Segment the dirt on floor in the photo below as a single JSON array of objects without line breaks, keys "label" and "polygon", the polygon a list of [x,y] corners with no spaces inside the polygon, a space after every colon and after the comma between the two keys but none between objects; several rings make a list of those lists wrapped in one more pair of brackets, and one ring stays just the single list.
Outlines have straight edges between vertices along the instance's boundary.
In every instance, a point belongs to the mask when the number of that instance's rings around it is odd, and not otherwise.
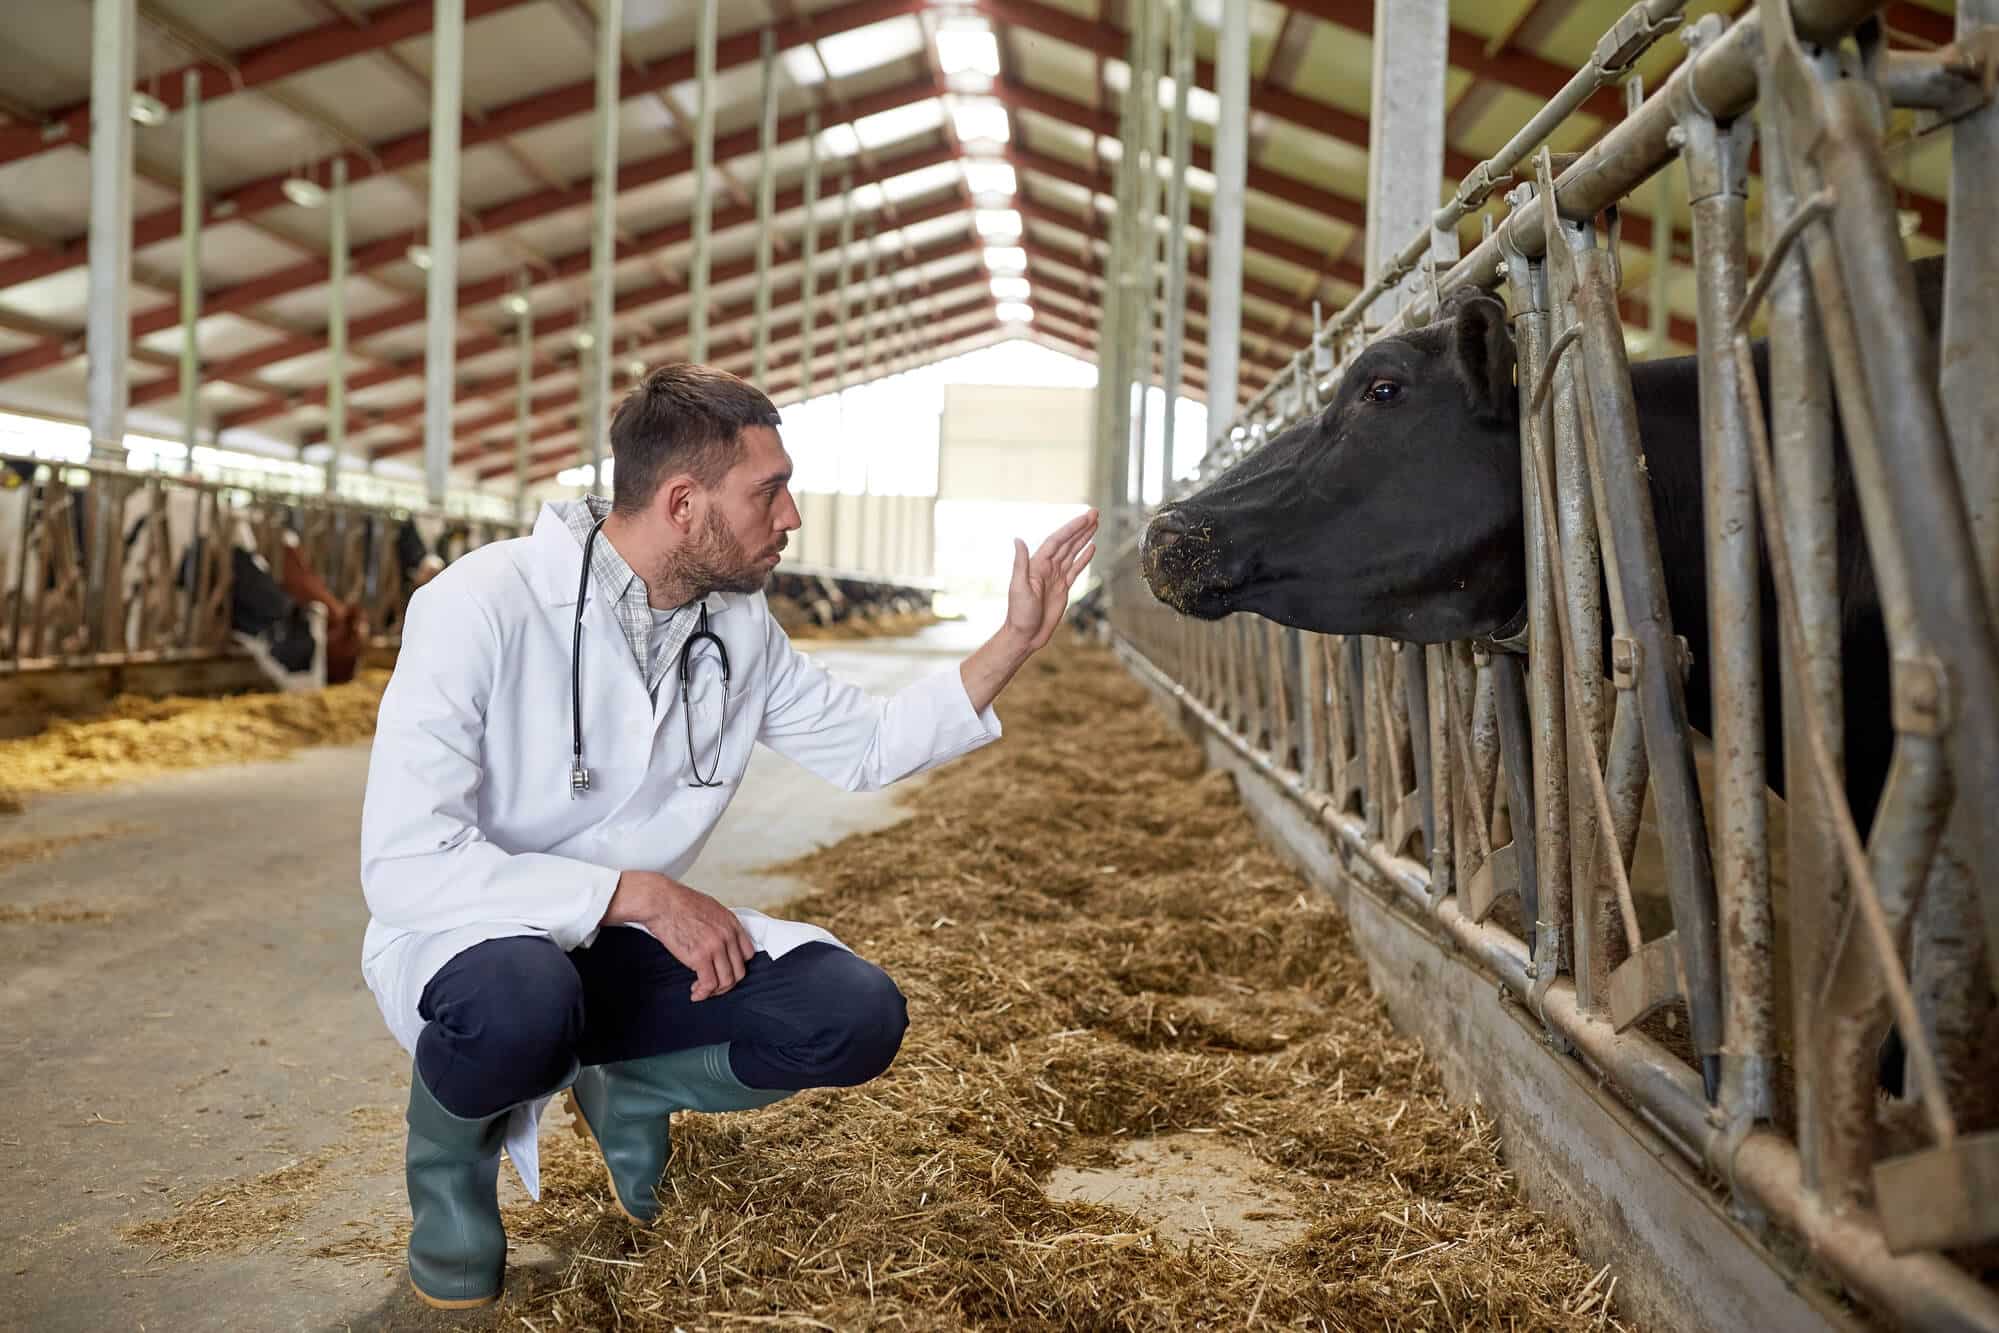
[{"label": "dirt on floor", "polygon": [[[1613,1327],[1614,1274],[1581,1261],[1568,1234],[1515,1198],[1493,1124],[1475,1107],[1452,1105],[1419,1045],[1392,1030],[1337,912],[1261,846],[1225,775],[1203,771],[1199,752],[1152,710],[1139,687],[1103,651],[1062,644],[1032,663],[1000,702],[1006,740],[941,770],[914,791],[903,824],[850,838],[783,868],[814,888],[784,914],[821,923],[895,976],[908,999],[912,1026],[893,1069],[864,1088],[812,1090],[754,1114],[679,1118],[661,1220],[640,1230],[616,1214],[595,1151],[551,1116],[539,1203],[510,1192],[505,1214],[515,1257],[502,1303],[471,1315],[435,1315],[406,1298],[381,1310],[381,1326],[1001,1329]],[[284,1200],[310,1196],[322,1167],[309,1159],[188,1194],[128,1235],[160,1264],[272,1240],[400,1280],[406,1216],[387,1208],[300,1236]],[[392,1113],[355,1126],[334,1155],[396,1152],[401,1125]]]}]

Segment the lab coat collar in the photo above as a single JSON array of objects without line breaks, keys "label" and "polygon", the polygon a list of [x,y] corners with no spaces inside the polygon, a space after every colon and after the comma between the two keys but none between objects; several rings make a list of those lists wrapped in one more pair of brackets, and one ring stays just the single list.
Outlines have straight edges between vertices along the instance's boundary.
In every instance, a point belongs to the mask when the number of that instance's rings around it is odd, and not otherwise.
[{"label": "lab coat collar", "polygon": [[[572,606],[576,603],[578,578],[581,572],[581,548],[565,522],[550,503],[543,504],[523,551],[525,573],[545,603],[553,607]],[[713,591],[702,600],[711,617],[722,612],[736,600],[737,594]]]}]

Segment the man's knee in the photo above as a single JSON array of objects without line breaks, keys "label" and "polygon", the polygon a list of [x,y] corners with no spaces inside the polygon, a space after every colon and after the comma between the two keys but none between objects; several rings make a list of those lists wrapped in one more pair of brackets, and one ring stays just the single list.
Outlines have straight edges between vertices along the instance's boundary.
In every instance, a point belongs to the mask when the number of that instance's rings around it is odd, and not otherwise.
[{"label": "man's knee", "polygon": [[440,1101],[457,1114],[479,1114],[539,1093],[566,1071],[584,1024],[582,984],[565,954],[550,941],[537,937],[512,937],[484,942],[458,955],[439,972],[426,989],[419,1013],[429,1021],[419,1042],[418,1066]]},{"label": "man's knee", "polygon": [[906,999],[891,977],[877,965],[843,951],[837,960],[826,963],[825,1024],[819,1043],[826,1063],[821,1075],[829,1086],[851,1086],[869,1081],[887,1071],[898,1051],[908,1025]]}]

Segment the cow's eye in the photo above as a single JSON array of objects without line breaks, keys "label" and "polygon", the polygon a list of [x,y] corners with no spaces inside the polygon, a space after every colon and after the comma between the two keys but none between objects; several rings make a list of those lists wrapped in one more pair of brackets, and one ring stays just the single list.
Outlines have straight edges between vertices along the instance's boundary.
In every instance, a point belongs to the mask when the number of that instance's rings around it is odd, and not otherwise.
[{"label": "cow's eye", "polygon": [[1403,393],[1403,386],[1393,380],[1385,378],[1375,378],[1368,387],[1365,396],[1371,401],[1384,404],[1397,402]]}]

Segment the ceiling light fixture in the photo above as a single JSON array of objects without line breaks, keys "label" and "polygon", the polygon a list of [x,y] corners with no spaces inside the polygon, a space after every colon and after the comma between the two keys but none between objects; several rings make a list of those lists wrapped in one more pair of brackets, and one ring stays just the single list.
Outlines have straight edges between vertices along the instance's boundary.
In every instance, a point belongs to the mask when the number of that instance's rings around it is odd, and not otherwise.
[{"label": "ceiling light fixture", "polygon": [[145,126],[156,127],[165,123],[170,114],[165,104],[157,97],[145,92],[135,90],[131,95],[130,114],[134,121]]},{"label": "ceiling light fixture", "polygon": [[527,314],[530,308],[530,304],[525,296],[519,293],[511,293],[502,298],[501,305],[506,312],[517,317]]},{"label": "ceiling light fixture", "polygon": [[413,244],[406,249],[406,259],[413,265],[422,270],[428,271],[432,265],[432,259],[431,254],[427,247],[419,244]]},{"label": "ceiling light fixture", "polygon": [[314,209],[322,206],[326,199],[326,190],[316,182],[306,177],[287,177],[282,184],[281,190],[291,202],[302,208]]}]

